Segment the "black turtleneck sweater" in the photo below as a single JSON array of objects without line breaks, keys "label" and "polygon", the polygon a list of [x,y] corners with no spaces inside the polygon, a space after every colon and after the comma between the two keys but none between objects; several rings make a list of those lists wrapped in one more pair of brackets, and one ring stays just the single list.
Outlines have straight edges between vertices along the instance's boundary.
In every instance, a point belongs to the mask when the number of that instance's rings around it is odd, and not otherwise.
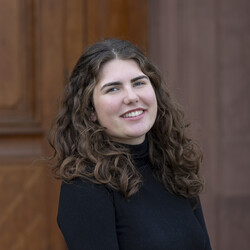
[{"label": "black turtleneck sweater", "polygon": [[204,220],[201,207],[200,202],[195,210],[193,210],[194,202],[179,196],[174,195],[167,191],[162,184],[155,179],[152,172],[151,165],[148,159],[148,152],[147,139],[141,145],[129,145],[136,166],[143,178],[143,184],[139,191],[128,200],[125,200],[119,192],[113,191],[103,185],[96,185],[86,180],[76,179],[73,183],[69,184],[64,182],[62,183],[58,213],[58,224],[65,238],[67,245],[70,250],[204,250],[211,249],[209,239]]}]

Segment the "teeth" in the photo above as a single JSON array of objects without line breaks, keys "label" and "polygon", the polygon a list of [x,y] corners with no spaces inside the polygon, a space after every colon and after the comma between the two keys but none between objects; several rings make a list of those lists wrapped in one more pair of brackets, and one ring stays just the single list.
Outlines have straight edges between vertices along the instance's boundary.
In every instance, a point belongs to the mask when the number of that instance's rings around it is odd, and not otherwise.
[{"label": "teeth", "polygon": [[137,110],[139,111],[135,111],[128,113],[127,113],[124,115],[122,116],[126,118],[131,117],[135,117],[143,113],[143,111],[141,110]]}]

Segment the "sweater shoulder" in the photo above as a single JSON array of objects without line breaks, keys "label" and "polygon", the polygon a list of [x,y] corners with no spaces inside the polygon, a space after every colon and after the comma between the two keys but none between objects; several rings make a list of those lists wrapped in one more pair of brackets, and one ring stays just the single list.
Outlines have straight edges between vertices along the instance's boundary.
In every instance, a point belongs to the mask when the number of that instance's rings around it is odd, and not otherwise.
[{"label": "sweater shoulder", "polygon": [[112,191],[110,188],[103,184],[97,184],[90,181],[86,179],[81,178],[77,178],[69,182],[67,182],[63,181],[61,184],[61,191],[60,196],[65,195],[75,195],[83,197],[86,196],[94,196],[94,197],[102,195],[107,196],[109,196],[108,197],[112,195]]}]

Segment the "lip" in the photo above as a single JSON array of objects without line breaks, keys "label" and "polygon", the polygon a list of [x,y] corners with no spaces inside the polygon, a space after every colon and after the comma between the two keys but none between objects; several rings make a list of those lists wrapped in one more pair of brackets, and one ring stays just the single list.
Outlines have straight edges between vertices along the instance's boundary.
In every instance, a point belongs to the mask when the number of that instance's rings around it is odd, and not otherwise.
[{"label": "lip", "polygon": [[[144,116],[145,112],[145,109],[141,108],[135,108],[137,109],[132,109],[125,112],[120,116],[121,118],[129,120],[136,120],[140,119]],[[141,111],[143,112],[139,115],[134,117],[125,117],[123,116],[127,114],[128,113],[135,112],[137,111]]]}]

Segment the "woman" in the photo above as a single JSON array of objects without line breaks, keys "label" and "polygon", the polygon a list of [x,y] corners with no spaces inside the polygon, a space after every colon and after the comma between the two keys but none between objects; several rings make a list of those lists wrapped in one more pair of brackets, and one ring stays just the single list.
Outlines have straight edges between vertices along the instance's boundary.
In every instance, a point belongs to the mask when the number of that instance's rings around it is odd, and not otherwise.
[{"label": "woman", "polygon": [[170,249],[211,249],[200,203],[198,196],[202,189],[203,185],[198,172],[201,159],[201,153],[190,138],[186,134],[186,125],[183,118],[183,113],[171,98],[169,92],[158,71],[148,60],[141,51],[129,42],[120,40],[110,39],[95,44],[88,48],[76,64],[65,90],[61,111],[56,119],[51,134],[50,141],[55,151],[56,163],[53,168],[54,175],[63,180],[61,188],[58,216],[58,223],[69,249],[145,250]]}]

